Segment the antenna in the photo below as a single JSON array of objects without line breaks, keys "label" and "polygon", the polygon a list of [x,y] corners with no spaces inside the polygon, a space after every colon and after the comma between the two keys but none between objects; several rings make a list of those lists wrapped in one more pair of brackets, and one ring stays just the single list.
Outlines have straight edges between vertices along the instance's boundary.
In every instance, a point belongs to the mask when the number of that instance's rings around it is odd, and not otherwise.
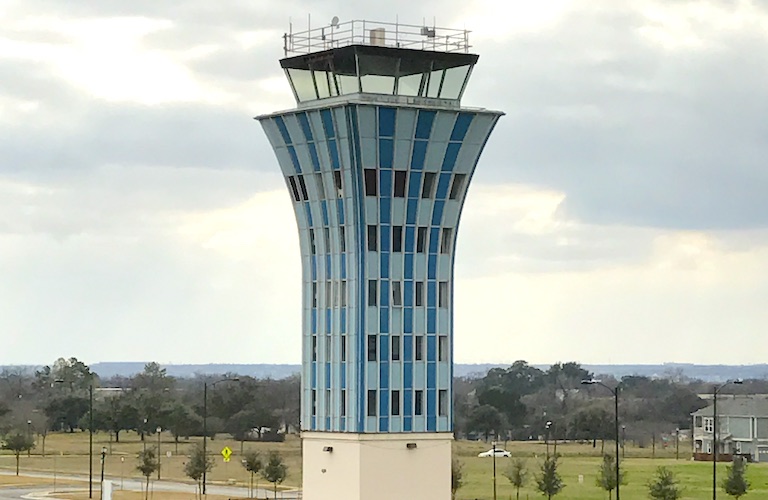
[{"label": "antenna", "polygon": [[339,23],[339,19],[338,16],[334,16],[331,21],[331,23],[330,23],[332,27],[338,27]]}]

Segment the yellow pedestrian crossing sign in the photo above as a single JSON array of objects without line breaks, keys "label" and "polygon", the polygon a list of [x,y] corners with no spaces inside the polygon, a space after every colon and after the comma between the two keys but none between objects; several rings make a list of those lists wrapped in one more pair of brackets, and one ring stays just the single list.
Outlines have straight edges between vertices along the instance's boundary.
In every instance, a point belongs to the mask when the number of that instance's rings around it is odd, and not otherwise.
[{"label": "yellow pedestrian crossing sign", "polygon": [[229,462],[232,454],[232,449],[227,446],[225,446],[221,451],[221,455],[223,456],[224,462]]}]

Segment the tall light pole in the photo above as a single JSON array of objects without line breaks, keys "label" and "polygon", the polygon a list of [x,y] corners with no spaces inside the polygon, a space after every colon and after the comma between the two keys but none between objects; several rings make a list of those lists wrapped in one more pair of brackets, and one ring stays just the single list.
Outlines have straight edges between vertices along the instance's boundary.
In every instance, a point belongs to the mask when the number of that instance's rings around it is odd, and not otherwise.
[{"label": "tall light pole", "polygon": [[550,457],[549,448],[549,442],[550,428],[552,424],[552,422],[551,421],[547,421],[545,425],[545,437],[546,453],[546,457],[548,461]]},{"label": "tall light pole", "polygon": [[733,380],[729,380],[718,386],[713,386],[713,430],[712,471],[712,496],[713,500],[716,500],[717,496],[717,467],[718,445],[719,447],[718,439],[719,427],[717,407],[717,396],[721,390],[730,384],[741,384],[743,383],[741,379],[737,379]]},{"label": "tall light pole", "polygon": [[94,389],[92,379],[89,388],[89,499],[93,497],[93,395]]},{"label": "tall light pole", "polygon": [[497,500],[497,488],[496,465],[496,441],[492,441],[493,461],[493,500]]},{"label": "tall light pole", "polygon": [[102,447],[101,452],[101,479],[100,498],[103,500],[104,496],[103,497],[104,483],[105,460],[106,459],[107,449],[106,447]]},{"label": "tall light pole", "polygon": [[615,436],[615,459],[616,489],[616,500],[620,500],[620,486],[621,482],[620,469],[619,444],[620,439],[619,430],[619,413],[618,409],[619,393],[619,385],[613,388],[596,379],[581,380],[582,385],[600,385],[612,392],[614,399],[614,405],[615,413],[614,418]]},{"label": "tall light pole", "polygon": [[161,480],[161,435],[162,429],[159,425],[156,429],[158,443],[157,444],[157,480]]},{"label": "tall light pole", "polygon": [[[202,477],[202,494],[206,495],[207,464],[207,419],[208,415],[207,406],[207,402],[208,382],[204,381],[203,410],[203,447],[204,465]],[[234,377],[232,378],[224,378],[211,383],[211,387],[214,388],[216,384],[224,382],[239,382],[239,377]]]}]

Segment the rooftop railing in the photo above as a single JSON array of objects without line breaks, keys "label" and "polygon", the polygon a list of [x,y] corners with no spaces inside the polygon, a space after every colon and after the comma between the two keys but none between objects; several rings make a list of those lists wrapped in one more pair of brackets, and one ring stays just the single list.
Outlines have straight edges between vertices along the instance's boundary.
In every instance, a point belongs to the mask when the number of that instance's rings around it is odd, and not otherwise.
[{"label": "rooftop railing", "polygon": [[285,58],[292,54],[300,55],[352,45],[369,45],[444,52],[468,52],[470,47],[469,42],[469,31],[445,28],[441,28],[394,23],[375,22],[363,20],[353,20],[341,23],[335,18],[329,25],[294,33],[292,23],[289,32],[283,35]]}]

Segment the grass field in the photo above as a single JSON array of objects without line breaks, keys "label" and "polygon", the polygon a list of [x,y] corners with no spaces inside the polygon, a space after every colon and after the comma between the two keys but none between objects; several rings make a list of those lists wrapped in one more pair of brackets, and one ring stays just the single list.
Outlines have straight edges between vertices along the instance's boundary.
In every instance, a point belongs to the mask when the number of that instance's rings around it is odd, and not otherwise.
[{"label": "grass field", "polygon": [[[176,500],[190,500],[194,498],[194,494],[188,493],[159,492],[155,494],[150,491],[149,499]],[[145,496],[144,492],[132,491],[113,491],[112,500],[144,500]],[[88,500],[89,496],[87,491],[79,491],[68,493],[56,493],[56,498],[63,500]],[[231,500],[229,496],[206,495],[206,500]]]},{"label": "grass field", "polygon": [[[665,465],[677,474],[689,500],[711,497],[711,463],[693,462],[688,459],[690,449],[681,444],[679,460],[675,460],[675,448],[657,449],[652,459],[652,449],[628,447],[621,465],[627,476],[627,484],[622,487],[622,499],[627,500],[647,499],[646,486],[657,466]],[[595,449],[590,444],[559,443],[556,451],[561,457],[559,470],[567,487],[557,498],[565,500],[594,500],[608,497],[594,484],[601,457],[600,443]],[[39,443],[31,457],[21,456],[21,471],[39,471],[88,474],[88,435],[84,433],[50,435],[46,441],[46,456],[41,456],[42,448]],[[478,453],[489,448],[488,443],[457,441],[454,445],[454,456],[463,464],[464,484],[457,494],[457,500],[491,499],[493,488],[493,459],[476,457]],[[217,438],[208,442],[209,450],[216,458],[216,464],[209,476],[210,483],[247,485],[249,476],[240,463],[240,442]],[[121,477],[141,477],[136,468],[136,454],[143,448],[143,444],[135,433],[123,433],[120,443],[112,443],[105,463],[106,476],[115,480],[117,487]],[[301,455],[299,438],[290,435],[285,443],[244,443],[244,451],[255,450],[265,455],[270,450],[280,451],[288,466],[288,477],[283,486],[299,487],[301,479]],[[163,433],[161,445],[161,478],[187,481],[183,468],[187,453],[198,440],[180,442],[177,449],[170,436]],[[531,480],[521,492],[521,499],[542,498],[534,489],[533,477],[546,453],[545,443],[537,442],[509,442],[506,447],[516,457],[526,458]],[[745,500],[768,500],[768,464],[750,464],[747,475],[753,486]],[[510,459],[496,459],[498,500],[514,498],[514,491],[504,474]],[[94,473],[97,478],[100,473],[100,451],[102,447],[110,448],[107,434],[96,434],[94,440]],[[4,451],[0,456],[0,467],[11,471],[15,466],[15,458]],[[229,463],[224,463],[218,452],[227,445],[235,452]],[[726,464],[718,464],[718,478],[724,477]],[[155,436],[147,441],[147,446],[158,446]],[[0,475],[0,481],[16,479]],[[550,452],[554,453],[554,445],[550,442]],[[130,496],[115,499],[133,500]],[[172,457],[166,457],[166,451],[171,451]],[[261,478],[258,485],[267,486]],[[719,497],[728,498],[722,491]],[[29,483],[30,478],[19,478]]]}]

